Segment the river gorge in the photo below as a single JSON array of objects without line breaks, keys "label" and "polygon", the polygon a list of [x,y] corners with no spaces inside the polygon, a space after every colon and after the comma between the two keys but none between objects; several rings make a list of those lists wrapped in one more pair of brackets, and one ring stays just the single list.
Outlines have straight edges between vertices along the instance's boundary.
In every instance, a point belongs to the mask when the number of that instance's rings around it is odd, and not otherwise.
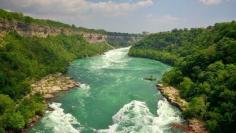
[{"label": "river gorge", "polygon": [[182,123],[181,113],[177,108],[172,106],[168,102],[160,93],[156,88],[156,81],[143,80],[145,79],[143,78],[152,76],[160,80],[163,74],[171,68],[171,67],[155,60],[129,57],[127,54],[130,47],[111,50],[102,55],[75,60],[68,68],[67,75],[71,77],[76,81],[81,83],[80,87],[72,89],[69,91],[59,93],[48,105],[54,110],[50,111],[47,111],[45,115],[30,131],[30,133],[76,133],[80,132],[85,133],[91,133],[95,132],[102,133],[111,133],[115,132],[128,133],[132,132],[145,133],[176,133],[180,131],[171,127],[171,123]]}]

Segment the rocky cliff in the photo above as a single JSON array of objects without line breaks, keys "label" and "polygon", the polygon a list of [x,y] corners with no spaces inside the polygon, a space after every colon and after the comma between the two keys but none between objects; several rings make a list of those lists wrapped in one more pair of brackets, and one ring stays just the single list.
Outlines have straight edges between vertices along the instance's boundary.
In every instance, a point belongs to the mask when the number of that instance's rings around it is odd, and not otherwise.
[{"label": "rocky cliff", "polygon": [[0,20],[0,30],[3,31],[9,31],[14,30],[20,34],[20,35],[25,36],[29,36],[29,37],[33,36],[42,37],[46,37],[50,35],[51,36],[55,36],[59,34],[65,34],[67,35],[76,34],[76,32],[72,30],[74,29],[64,28],[57,28],[46,26],[34,24],[30,24],[14,21],[4,20]]},{"label": "rocky cliff", "polygon": [[67,27],[52,27],[44,25],[35,24],[31,23],[25,23],[12,20],[8,20],[0,19],[0,32],[15,31],[19,34],[23,36],[33,37],[32,36],[47,38],[45,37],[50,36],[55,36],[60,34],[71,35],[82,35],[88,42],[93,43],[98,43],[107,42],[116,45],[128,45],[128,43],[131,43],[141,39],[143,37],[140,35],[133,35],[123,34],[121,33],[116,35],[112,34],[89,32],[80,31],[79,28]]}]

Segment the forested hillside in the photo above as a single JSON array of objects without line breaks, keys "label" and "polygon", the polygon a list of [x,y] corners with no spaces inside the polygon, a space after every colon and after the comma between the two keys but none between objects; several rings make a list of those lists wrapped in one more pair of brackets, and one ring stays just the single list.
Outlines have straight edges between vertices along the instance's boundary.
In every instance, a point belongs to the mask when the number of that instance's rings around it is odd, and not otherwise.
[{"label": "forested hillside", "polygon": [[[37,37],[28,37],[20,35],[12,29],[9,29],[5,31],[0,31],[0,132],[4,132],[4,130],[12,131],[16,132],[25,127],[29,120],[36,115],[42,115],[46,106],[43,99],[40,94],[29,97],[24,97],[31,91],[30,84],[39,79],[49,74],[57,72],[64,72],[71,61],[75,59],[100,54],[109,49],[111,49],[110,45],[106,43],[92,44],[88,43],[81,35],[69,35],[61,34],[54,36],[49,36],[45,38]],[[0,11],[0,17],[3,20],[16,20],[27,23],[28,21],[45,25],[55,28],[60,27],[70,27],[68,25],[48,20],[39,20],[28,17],[19,16],[19,14],[12,13],[6,14],[1,14],[4,11]]]},{"label": "forested hillside", "polygon": [[210,132],[219,132],[224,133],[235,132],[236,118],[236,21],[225,23],[218,23],[213,26],[210,26],[206,28],[184,29],[179,30],[175,29],[169,32],[163,32],[150,35],[137,43],[131,48],[129,55],[133,56],[149,58],[159,60],[173,66],[172,70],[164,74],[163,81],[166,84],[174,86],[180,90],[182,97],[190,103],[188,109],[183,113],[187,117],[196,117],[205,121]]},{"label": "forested hillside", "polygon": [[73,25],[66,24],[59,22],[50,20],[40,19],[35,19],[29,16],[26,16],[21,13],[15,12],[10,12],[0,9],[0,31],[3,31],[16,30],[18,34],[30,37],[34,36],[41,37],[53,36],[61,34],[68,35],[80,35],[84,37],[88,42],[93,43],[102,43],[106,42],[115,47],[120,47],[127,46],[134,42],[141,39],[144,36],[141,34],[130,34],[126,33],[110,32],[103,30],[94,29],[90,29]]}]

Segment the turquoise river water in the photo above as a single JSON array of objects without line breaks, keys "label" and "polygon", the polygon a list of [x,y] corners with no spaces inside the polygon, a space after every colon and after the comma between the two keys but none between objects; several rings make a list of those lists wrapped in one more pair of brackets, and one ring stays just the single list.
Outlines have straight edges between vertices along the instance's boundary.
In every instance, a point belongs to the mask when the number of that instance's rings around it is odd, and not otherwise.
[{"label": "turquoise river water", "polygon": [[127,55],[129,48],[119,48],[121,49],[110,50],[103,55],[76,60],[68,67],[68,75],[77,81],[81,83],[80,88],[74,88],[67,92],[61,93],[48,105],[55,110],[51,111],[47,111],[45,116],[28,132],[33,133],[114,133],[172,133],[181,132],[170,127],[170,123],[181,123],[182,121],[180,113],[176,108],[170,105],[155,87],[156,81],[149,81],[142,79],[145,77],[149,77],[152,75],[160,80],[164,72],[168,71],[170,67],[160,62],[152,60],[139,58],[134,58]]}]

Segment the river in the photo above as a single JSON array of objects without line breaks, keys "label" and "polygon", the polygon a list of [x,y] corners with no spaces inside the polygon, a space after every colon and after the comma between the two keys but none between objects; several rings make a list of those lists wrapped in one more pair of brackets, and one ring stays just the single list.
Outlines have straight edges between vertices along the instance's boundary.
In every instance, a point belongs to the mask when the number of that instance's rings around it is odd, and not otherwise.
[{"label": "river", "polygon": [[147,81],[142,78],[152,76],[158,79],[161,79],[162,75],[171,68],[170,67],[160,62],[152,60],[140,58],[134,58],[127,55],[129,48],[121,48],[119,49],[111,50],[102,55],[76,60],[69,66],[67,74],[81,84],[80,88],[74,88],[67,92],[59,93],[57,97],[48,105],[55,110],[51,111],[47,111],[45,116],[28,132],[33,133],[84,133],[91,133],[95,132],[102,133],[113,133],[117,132],[124,133],[172,133],[181,132],[170,127],[170,123],[181,123],[182,121],[180,111],[176,108],[170,105],[155,87],[156,81]]}]

